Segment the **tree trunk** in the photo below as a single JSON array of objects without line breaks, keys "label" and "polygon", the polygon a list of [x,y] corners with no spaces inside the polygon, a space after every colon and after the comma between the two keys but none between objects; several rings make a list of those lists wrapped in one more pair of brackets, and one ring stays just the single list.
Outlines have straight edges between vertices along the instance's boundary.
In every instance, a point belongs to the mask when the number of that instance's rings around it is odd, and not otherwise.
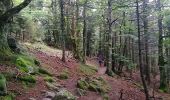
[{"label": "tree trunk", "polygon": [[112,14],[112,0],[108,0],[108,27],[107,40],[108,40],[107,45],[107,57],[106,55],[107,67],[106,74],[110,75],[108,76],[113,76],[112,65],[112,54],[113,56],[112,51],[112,36],[113,38],[112,34],[113,36],[112,31],[112,16],[111,18]]},{"label": "tree trunk", "polygon": [[62,0],[60,0],[60,4],[61,16],[61,28],[62,42],[62,61],[65,62],[66,62],[65,55],[65,25],[64,12],[64,1]]},{"label": "tree trunk", "polygon": [[83,20],[84,18],[83,23],[84,23],[83,32],[83,63],[86,64],[86,53],[87,49],[86,51],[87,39],[87,27],[86,16],[86,12],[87,0],[86,0],[83,7]]},{"label": "tree trunk", "polygon": [[146,98],[146,100],[149,100],[149,95],[147,86],[144,78],[143,71],[143,66],[141,61],[142,59],[142,57],[141,52],[142,54],[141,49],[141,38],[140,29],[140,25],[139,16],[140,18],[139,13],[139,4],[138,0],[136,0],[136,8],[137,22],[138,36],[138,41],[139,55],[139,60],[140,74],[143,85]]},{"label": "tree trunk", "polygon": [[[158,62],[160,73],[160,89],[166,92],[167,92],[168,86],[166,73],[166,69],[164,65],[165,65],[164,57],[163,52],[163,28],[162,21],[163,17],[159,12],[158,18],[158,23],[159,33],[158,48],[158,56],[159,54]],[[161,4],[160,0],[157,0],[158,11],[161,12]]]},{"label": "tree trunk", "polygon": [[144,13],[143,18],[144,16],[143,21],[144,27],[145,41],[145,58],[146,62],[145,69],[146,79],[148,82],[149,84],[150,82],[150,70],[149,63],[148,48],[148,34],[149,36],[148,31],[148,18],[147,20],[148,14],[148,3],[147,5],[148,1],[149,0],[143,0],[143,11]]}]

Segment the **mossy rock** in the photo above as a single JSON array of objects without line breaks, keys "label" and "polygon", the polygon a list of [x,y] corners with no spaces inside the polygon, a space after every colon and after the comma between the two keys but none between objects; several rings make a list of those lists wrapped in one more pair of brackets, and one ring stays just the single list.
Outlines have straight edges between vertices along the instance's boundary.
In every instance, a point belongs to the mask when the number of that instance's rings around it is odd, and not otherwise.
[{"label": "mossy rock", "polygon": [[31,75],[28,75],[24,76],[18,77],[19,80],[30,83],[36,83],[36,81],[35,77],[34,77]]},{"label": "mossy rock", "polygon": [[101,77],[96,77],[98,78],[94,77],[90,77],[92,78],[87,77],[79,80],[78,79],[77,86],[77,87],[81,89],[86,90],[97,92],[98,92],[102,94],[107,93],[110,91],[110,85]]},{"label": "mossy rock", "polygon": [[60,91],[56,93],[56,96],[51,100],[76,100],[77,98],[77,97],[73,95],[68,91],[64,89],[60,90]]},{"label": "mossy rock", "polygon": [[51,76],[53,75],[46,70],[42,68],[39,68],[38,71],[40,74],[49,75],[47,76]]},{"label": "mossy rock", "polygon": [[53,81],[54,83],[54,79],[52,77],[48,76],[46,76],[45,78],[44,76],[44,81],[52,83]]},{"label": "mossy rock", "polygon": [[6,83],[7,85],[6,79],[3,74],[0,74],[0,95],[6,95],[7,93],[7,88]]}]

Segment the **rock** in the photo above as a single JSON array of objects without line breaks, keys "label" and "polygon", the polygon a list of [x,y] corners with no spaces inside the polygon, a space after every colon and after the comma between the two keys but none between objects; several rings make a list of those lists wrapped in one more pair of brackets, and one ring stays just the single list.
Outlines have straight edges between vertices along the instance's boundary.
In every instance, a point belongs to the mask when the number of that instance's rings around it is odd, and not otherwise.
[{"label": "rock", "polygon": [[48,98],[44,98],[41,100],[53,100],[49,98]]},{"label": "rock", "polygon": [[92,78],[87,77],[85,78],[81,78],[83,79],[78,80],[77,85],[77,87],[83,90],[88,90],[101,93],[105,93],[109,92],[110,88],[110,85],[101,77],[90,77]]},{"label": "rock", "polygon": [[0,74],[0,95],[6,95],[7,93],[7,92],[6,79],[3,74]]},{"label": "rock", "polygon": [[83,96],[86,94],[86,90],[81,89],[77,88],[77,91],[78,95]]},{"label": "rock", "polygon": [[55,86],[55,84],[47,82],[46,83],[47,88],[54,91],[58,91],[59,89],[59,87]]},{"label": "rock", "polygon": [[46,91],[45,96],[47,98],[54,98],[55,97],[55,93],[54,92],[50,92]]},{"label": "rock", "polygon": [[11,50],[18,53],[20,52],[20,47],[19,49],[18,44],[16,40],[17,39],[15,39],[11,37],[9,37],[8,40],[8,44]]},{"label": "rock", "polygon": [[73,95],[68,91],[66,89],[62,89],[58,92],[57,92],[55,96],[52,100],[76,100],[77,98],[77,97]]},{"label": "rock", "polygon": [[37,100],[34,98],[29,98],[29,100]]}]

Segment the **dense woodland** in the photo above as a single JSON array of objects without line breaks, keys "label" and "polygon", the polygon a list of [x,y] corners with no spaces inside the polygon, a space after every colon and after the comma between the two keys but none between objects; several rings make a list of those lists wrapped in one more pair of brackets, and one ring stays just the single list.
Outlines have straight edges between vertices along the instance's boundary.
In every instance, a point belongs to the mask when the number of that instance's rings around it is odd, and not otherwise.
[{"label": "dense woodland", "polygon": [[[170,0],[0,0],[0,79],[0,93],[2,100],[72,100],[150,100],[170,100],[170,50]],[[73,98],[61,97],[56,97],[60,92],[52,98],[48,99],[36,98],[27,98],[26,94],[19,96],[10,90],[10,82],[14,82],[16,87],[20,87],[19,83],[24,83],[28,89],[27,85],[33,83],[38,87],[36,80],[40,80],[36,77],[42,77],[51,84],[56,82],[59,78],[69,80],[67,73],[78,73],[79,78],[75,79],[80,96],[75,98],[69,92],[68,94]],[[99,77],[103,77],[103,75],[108,78],[112,78],[117,81],[124,78],[132,83],[139,84],[138,90],[141,90],[141,94],[143,97],[133,94],[138,98],[128,97],[124,89],[117,90],[117,98],[106,92],[107,89],[101,90],[98,85],[94,88],[95,86],[90,87],[90,82],[94,82],[94,80],[90,81],[89,77],[96,77],[97,82]],[[87,75],[79,76],[78,70],[72,70],[83,66],[84,66],[85,74],[90,73],[89,67],[93,67],[97,69],[91,76]],[[97,99],[98,96],[91,98],[87,98],[90,90],[97,91],[103,99]],[[43,52],[45,47],[49,49],[50,47],[54,50],[53,55],[47,56],[50,51]],[[51,71],[43,66],[48,66],[52,69],[56,64],[58,72]],[[99,55],[102,55],[102,66],[98,65]],[[105,68],[102,75],[97,74],[101,68]],[[59,74],[61,68],[63,69],[68,68],[65,72]],[[107,82],[109,80],[105,79],[104,80],[112,86],[117,84]],[[56,54],[55,50],[60,50],[60,56]],[[47,60],[42,60],[42,55],[46,56]],[[134,76],[139,76],[137,80],[135,80]],[[84,91],[88,94],[83,97]],[[71,91],[66,85],[66,89],[71,92]],[[74,81],[74,76],[70,76]],[[169,95],[165,99],[164,95]],[[47,64],[43,63],[45,62],[50,62]],[[75,63],[72,65],[68,65],[71,63]],[[58,66],[62,64],[62,68]],[[52,65],[53,62],[57,63]],[[105,87],[107,85],[101,85]],[[68,67],[69,66],[75,66],[73,67]],[[78,80],[80,78],[83,80]]]}]

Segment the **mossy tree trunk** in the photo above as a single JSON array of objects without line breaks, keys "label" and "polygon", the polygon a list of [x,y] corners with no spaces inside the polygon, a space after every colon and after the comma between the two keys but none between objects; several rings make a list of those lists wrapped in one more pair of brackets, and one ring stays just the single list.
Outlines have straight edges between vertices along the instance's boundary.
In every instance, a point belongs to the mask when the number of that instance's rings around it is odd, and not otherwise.
[{"label": "mossy tree trunk", "polygon": [[4,30],[4,25],[1,24],[0,29],[0,56],[2,59],[2,56],[8,55],[8,54],[10,51],[7,41],[7,35]]},{"label": "mossy tree trunk", "polygon": [[5,28],[6,24],[12,16],[13,16],[18,13],[29,4],[32,0],[25,0],[20,4],[17,6],[12,8],[11,6],[10,9],[8,4],[13,3],[12,2],[11,0],[9,3],[9,0],[7,5],[6,2],[7,4],[7,2],[3,0],[1,1],[0,1],[7,9],[8,10],[4,11],[4,13],[0,15],[0,52],[1,56],[8,54],[10,51],[7,41],[7,33],[5,32]]}]

